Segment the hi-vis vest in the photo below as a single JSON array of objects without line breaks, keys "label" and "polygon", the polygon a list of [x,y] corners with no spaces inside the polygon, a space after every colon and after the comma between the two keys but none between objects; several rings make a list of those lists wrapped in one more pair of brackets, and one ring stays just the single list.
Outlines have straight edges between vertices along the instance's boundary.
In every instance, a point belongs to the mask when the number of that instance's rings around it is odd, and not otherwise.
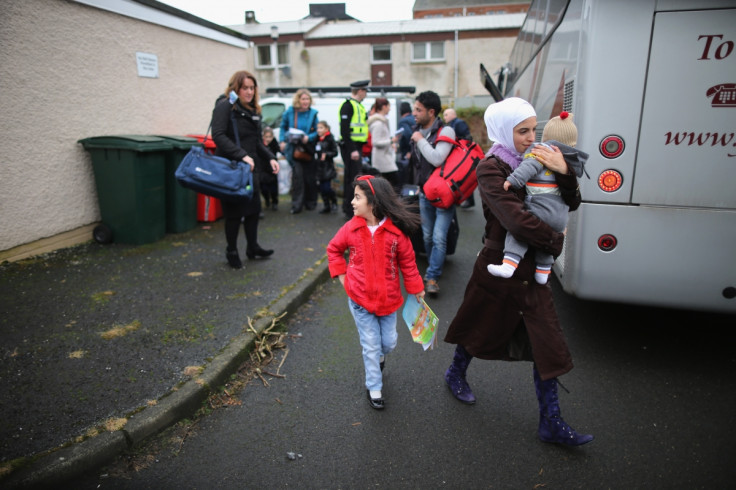
[{"label": "hi-vis vest", "polygon": [[[349,102],[352,106],[353,110],[353,114],[350,122],[351,140],[356,142],[365,143],[368,138],[369,130],[366,121],[366,116],[365,109],[362,104],[351,98],[347,98],[345,102]],[[341,103],[340,110],[343,108]]]}]

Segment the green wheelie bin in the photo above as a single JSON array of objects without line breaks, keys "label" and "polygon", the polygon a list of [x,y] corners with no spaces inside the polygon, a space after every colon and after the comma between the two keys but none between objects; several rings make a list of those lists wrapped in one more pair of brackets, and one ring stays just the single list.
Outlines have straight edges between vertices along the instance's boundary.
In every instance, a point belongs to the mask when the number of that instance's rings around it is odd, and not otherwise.
[{"label": "green wheelie bin", "polygon": [[93,237],[100,243],[112,242],[137,245],[153,242],[163,237],[166,231],[165,180],[165,167],[167,155],[173,148],[171,143],[155,136],[137,135],[112,135],[86,138],[78,141],[91,155],[102,222],[93,232]]},{"label": "green wheelie bin", "polygon": [[192,146],[202,146],[196,138],[181,136],[155,135],[170,143],[173,148],[167,153],[165,173],[166,219],[166,232],[171,233],[182,233],[195,227],[197,223],[197,193],[180,185],[175,177],[175,173],[180,164]]}]

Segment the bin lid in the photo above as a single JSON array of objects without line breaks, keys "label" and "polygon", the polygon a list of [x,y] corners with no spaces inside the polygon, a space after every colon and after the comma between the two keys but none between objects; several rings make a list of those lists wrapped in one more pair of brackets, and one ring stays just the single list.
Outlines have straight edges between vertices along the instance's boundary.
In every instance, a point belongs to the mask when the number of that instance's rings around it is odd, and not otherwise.
[{"label": "bin lid", "polygon": [[154,135],[170,143],[174,148],[179,149],[189,149],[193,146],[201,146],[201,142],[196,138],[186,136],[166,135]]},{"label": "bin lid", "polygon": [[171,143],[157,136],[143,135],[108,135],[106,136],[98,136],[81,139],[77,142],[84,146],[85,150],[94,149],[119,149],[143,152],[154,151],[170,150],[174,147]]}]

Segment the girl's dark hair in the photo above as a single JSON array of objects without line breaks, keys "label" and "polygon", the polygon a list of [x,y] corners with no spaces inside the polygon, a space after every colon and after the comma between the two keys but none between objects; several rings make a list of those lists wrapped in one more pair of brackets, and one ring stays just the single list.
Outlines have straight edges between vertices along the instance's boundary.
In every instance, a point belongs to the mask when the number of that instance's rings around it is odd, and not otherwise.
[{"label": "girl's dark hair", "polygon": [[410,235],[420,227],[421,219],[417,205],[411,205],[404,203],[394,190],[392,185],[383,177],[375,176],[369,180],[355,180],[352,185],[359,187],[366,196],[368,204],[372,205],[373,214],[379,221],[385,217],[389,217],[394,224],[406,235]]}]

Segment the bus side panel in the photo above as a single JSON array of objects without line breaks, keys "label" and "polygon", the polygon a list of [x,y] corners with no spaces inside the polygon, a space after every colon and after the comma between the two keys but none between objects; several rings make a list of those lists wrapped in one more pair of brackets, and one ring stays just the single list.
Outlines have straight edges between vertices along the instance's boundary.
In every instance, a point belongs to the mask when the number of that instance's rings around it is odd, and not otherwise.
[{"label": "bus side panel", "polygon": [[[736,253],[732,244],[736,242],[736,211],[644,206],[625,206],[583,203],[568,227],[568,236],[574,236],[575,243],[569,243],[565,271],[560,280],[566,292],[582,298],[600,300],[736,313],[736,300],[724,297],[724,289],[736,287]],[[618,246],[612,252],[603,252],[597,246],[597,239],[604,234],[613,234],[618,240]]]},{"label": "bus side panel", "polygon": [[642,120],[633,201],[646,204],[724,208],[736,209],[736,87],[736,9],[721,10],[669,12],[656,14]]},{"label": "bus side panel", "polygon": [[[587,201],[621,203],[630,203],[635,167],[640,117],[646,78],[646,69],[655,4],[655,0],[627,1],[603,1],[587,2],[581,26],[581,42],[573,110],[579,134],[577,147],[591,155],[586,167],[591,179],[580,178],[582,196]],[[623,139],[626,148],[619,158],[611,160],[604,157],[599,150],[600,143],[609,135],[617,135]],[[623,175],[623,183],[620,189],[611,193],[602,191],[597,184],[598,176],[607,169],[615,169]]]}]

